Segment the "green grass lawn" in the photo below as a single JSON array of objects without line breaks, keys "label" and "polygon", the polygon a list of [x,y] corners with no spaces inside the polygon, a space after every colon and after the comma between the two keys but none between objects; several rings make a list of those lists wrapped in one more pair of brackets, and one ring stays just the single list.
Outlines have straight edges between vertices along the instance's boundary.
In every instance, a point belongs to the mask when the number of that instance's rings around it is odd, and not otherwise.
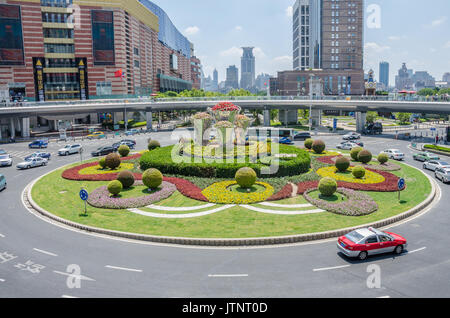
[{"label": "green grass lawn", "polygon": [[[84,211],[84,205],[78,195],[80,188],[84,187],[90,192],[108,182],[78,182],[61,179],[62,170],[55,171],[39,180],[31,191],[34,201],[43,208],[58,216],[78,223],[120,231],[162,236],[209,238],[241,238],[292,235],[319,232],[354,226],[381,220],[401,213],[417,205],[427,197],[431,190],[430,182],[421,172],[400,163],[403,169],[393,173],[401,177],[405,177],[408,187],[401,195],[401,201],[399,202],[397,193],[368,193],[380,206],[379,211],[368,216],[354,217],[333,214],[327,212],[315,214],[291,216],[267,214],[254,212],[237,206],[221,212],[203,217],[188,219],[158,219],[139,215],[123,210],[109,210],[99,209],[88,206],[88,216],[80,216]],[[166,206],[196,206],[207,204],[189,199],[176,192],[173,196],[159,203]],[[301,204],[307,202],[301,197],[275,202],[282,204]]]}]

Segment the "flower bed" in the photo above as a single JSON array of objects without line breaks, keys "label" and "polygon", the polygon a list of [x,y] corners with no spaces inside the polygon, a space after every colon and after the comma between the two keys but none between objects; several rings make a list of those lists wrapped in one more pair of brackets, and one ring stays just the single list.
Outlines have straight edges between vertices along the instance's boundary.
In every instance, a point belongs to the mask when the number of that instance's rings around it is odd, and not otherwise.
[{"label": "flower bed", "polygon": [[176,186],[178,191],[185,196],[192,199],[200,201],[208,202],[208,199],[202,194],[202,190],[194,184],[189,181],[183,179],[170,177],[164,177],[163,181],[164,180],[173,184]]},{"label": "flower bed", "polygon": [[334,179],[337,181],[342,181],[351,183],[364,184],[375,184],[384,182],[385,178],[381,175],[368,169],[366,170],[366,174],[364,178],[359,179],[354,177],[351,172],[354,167],[350,167],[347,172],[343,173],[339,172],[337,168],[333,166],[321,168],[316,171],[318,175],[322,177],[329,177]]},{"label": "flower bed", "polygon": [[[145,196],[129,198],[116,198],[111,196],[106,186],[101,187],[97,189],[90,193],[89,198],[87,202],[92,206],[97,208],[112,209],[120,209],[139,208],[147,206],[160,201],[169,197],[176,191],[175,185],[168,182],[163,182],[159,189],[155,192]],[[142,182],[138,182],[134,185],[142,185]]]},{"label": "flower bed", "polygon": [[[350,157],[351,163],[352,166],[358,165],[362,166],[367,169],[377,170],[382,171],[400,171],[401,167],[395,163],[389,162],[382,164],[376,163],[375,161],[371,161],[375,163],[376,164],[371,165],[358,162],[354,162]],[[327,157],[323,157],[316,159],[325,164],[334,165],[336,161],[336,160],[339,156],[333,157],[335,156],[325,156]]]},{"label": "flower bed", "polygon": [[80,175],[86,175],[101,174],[105,174],[118,173],[122,171],[128,170],[132,170],[134,168],[134,164],[126,163],[122,163],[118,169],[114,170],[107,169],[102,169],[100,165],[92,166],[88,167],[81,170],[79,172]]},{"label": "flower bed", "polygon": [[209,202],[213,203],[224,204],[249,204],[261,202],[265,201],[274,194],[274,188],[269,184],[260,182],[256,182],[256,185],[264,186],[265,190],[262,192],[246,193],[242,193],[231,191],[228,188],[238,183],[235,181],[225,181],[223,182],[219,182],[214,184],[202,191],[202,194],[207,198]]},{"label": "flower bed", "polygon": [[311,156],[319,157],[317,158],[328,157],[333,157],[341,155],[341,153],[333,151],[329,151],[325,150],[322,154],[318,154],[313,151],[306,148],[300,147],[297,148],[307,151]]},{"label": "flower bed", "polygon": [[327,211],[332,213],[349,216],[361,216],[370,214],[375,212],[378,210],[378,206],[376,202],[369,196],[367,194],[348,189],[342,188],[338,188],[337,192],[347,197],[347,201],[335,203],[320,199],[315,199],[310,196],[311,192],[317,191],[317,187],[313,189],[310,189],[303,194],[304,198],[310,203],[319,208]]},{"label": "flower bed", "polygon": [[286,199],[291,197],[293,192],[293,188],[291,184],[287,184],[283,189],[278,192],[266,200],[269,201],[276,201]]}]

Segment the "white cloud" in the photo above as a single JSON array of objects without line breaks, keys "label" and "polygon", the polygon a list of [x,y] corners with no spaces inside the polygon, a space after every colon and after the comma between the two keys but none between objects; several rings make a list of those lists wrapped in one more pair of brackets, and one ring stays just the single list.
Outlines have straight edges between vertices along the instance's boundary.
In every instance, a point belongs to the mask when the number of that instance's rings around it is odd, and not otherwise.
[{"label": "white cloud", "polygon": [[432,28],[437,27],[443,24],[447,21],[447,17],[444,16],[432,21],[431,24],[425,25],[426,28]]},{"label": "white cloud", "polygon": [[238,57],[242,56],[242,52],[243,52],[241,48],[236,47],[232,47],[228,49],[220,52],[220,55],[223,57]]},{"label": "white cloud", "polygon": [[189,27],[184,30],[185,34],[189,36],[189,35],[193,35],[197,34],[200,30],[199,27],[195,26],[190,26],[192,27]]},{"label": "white cloud", "polygon": [[387,38],[391,41],[397,41],[401,39],[401,37],[399,36],[390,36]]},{"label": "white cloud", "polygon": [[450,48],[450,41],[446,43],[444,47],[446,48]]},{"label": "white cloud", "polygon": [[285,13],[286,11],[286,16],[290,18],[293,17],[293,6],[290,6],[286,8]]},{"label": "white cloud", "polygon": [[389,53],[392,49],[388,46],[386,46],[380,45],[374,42],[369,42],[365,44],[364,49],[364,67],[366,70],[373,69],[373,70],[377,69],[377,68],[379,61],[387,58]]},{"label": "white cloud", "polygon": [[382,53],[391,49],[390,48],[389,46],[383,46],[378,44],[374,42],[369,42],[365,44],[365,51],[368,53]]},{"label": "white cloud", "polygon": [[275,62],[292,62],[292,56],[278,56],[280,57],[276,57],[272,60]]},{"label": "white cloud", "polygon": [[237,31],[242,31],[243,30],[242,26],[236,26],[235,29]]},{"label": "white cloud", "polygon": [[432,53],[436,53],[437,51],[438,50],[434,48],[430,48],[430,52]]},{"label": "white cloud", "polygon": [[266,55],[260,47],[255,47],[253,51],[254,54],[257,59],[265,58],[266,56]]}]

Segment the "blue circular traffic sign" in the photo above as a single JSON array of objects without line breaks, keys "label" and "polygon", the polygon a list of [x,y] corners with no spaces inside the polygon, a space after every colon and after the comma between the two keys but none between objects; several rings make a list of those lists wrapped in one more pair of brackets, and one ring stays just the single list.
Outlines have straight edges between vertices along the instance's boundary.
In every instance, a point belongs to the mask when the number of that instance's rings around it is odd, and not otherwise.
[{"label": "blue circular traffic sign", "polygon": [[405,178],[404,180],[403,178],[399,180],[398,183],[398,187],[399,191],[404,189],[406,185]]},{"label": "blue circular traffic sign", "polygon": [[84,201],[87,201],[88,199],[88,192],[86,190],[82,189],[79,194],[81,199]]}]

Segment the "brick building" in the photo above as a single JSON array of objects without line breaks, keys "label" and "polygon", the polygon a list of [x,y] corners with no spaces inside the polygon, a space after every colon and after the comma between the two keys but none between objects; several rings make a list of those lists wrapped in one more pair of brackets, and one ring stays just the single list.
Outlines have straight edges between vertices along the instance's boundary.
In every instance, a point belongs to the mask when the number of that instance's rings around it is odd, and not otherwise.
[{"label": "brick building", "polygon": [[179,91],[192,88],[191,51],[184,49],[191,44],[174,26],[163,10],[149,1],[127,0],[23,0],[19,1],[5,0],[0,3],[0,87],[7,90],[12,99],[23,99],[40,101],[61,100],[76,100],[148,95],[153,92],[170,90]]}]

